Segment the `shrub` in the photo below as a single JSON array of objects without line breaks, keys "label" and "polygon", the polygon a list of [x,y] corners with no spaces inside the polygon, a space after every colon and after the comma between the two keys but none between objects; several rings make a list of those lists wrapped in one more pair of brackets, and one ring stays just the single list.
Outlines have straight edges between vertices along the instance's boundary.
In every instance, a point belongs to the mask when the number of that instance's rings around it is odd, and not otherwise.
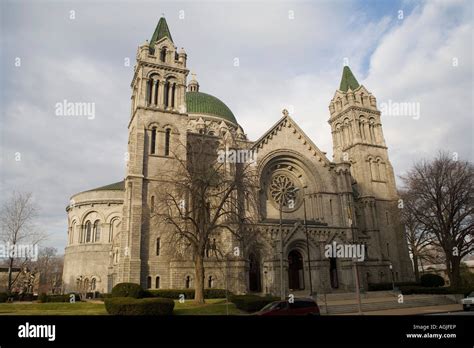
[{"label": "shrub", "polygon": [[38,297],[38,302],[39,302],[43,303],[48,302],[48,297],[46,293],[41,293]]},{"label": "shrub", "polygon": [[123,297],[140,298],[144,296],[144,292],[140,285],[139,284],[131,283],[119,283],[113,287],[111,295],[113,296],[111,297]]},{"label": "shrub", "polygon": [[419,286],[419,283],[413,282],[395,282],[394,284],[390,283],[372,283],[374,284],[369,283],[368,286],[368,291],[383,291],[392,290],[394,285],[395,287],[399,288],[402,286]]},{"label": "shrub", "polygon": [[194,299],[194,289],[158,289],[154,290],[150,290],[146,291],[146,296],[149,297],[157,297],[171,299],[179,299],[181,294],[184,294],[186,300],[187,299]]},{"label": "shrub", "polygon": [[71,299],[71,295],[74,295],[74,299],[76,302],[80,302],[81,300],[80,294],[76,293],[68,293],[67,295],[69,299],[68,301],[72,300]]},{"label": "shrub", "polygon": [[421,276],[420,280],[421,286],[428,287],[437,287],[444,286],[445,282],[443,278],[441,276],[434,274],[425,274]]},{"label": "shrub", "polygon": [[229,291],[225,292],[227,291],[224,289],[217,289],[209,288],[211,289],[206,289],[204,290],[204,294],[205,298],[209,299],[218,298],[226,298],[226,293],[230,296],[233,294]]},{"label": "shrub", "polygon": [[0,292],[0,303],[3,303],[7,301],[9,296],[8,297],[8,293],[4,292]]},{"label": "shrub", "polygon": [[112,315],[171,315],[174,308],[174,301],[170,299],[160,298],[151,298],[137,299],[129,297],[114,297],[112,298],[106,298],[104,302],[107,312]]},{"label": "shrub", "polygon": [[[144,297],[156,297],[174,299],[179,299],[181,294],[184,294],[185,299],[194,299],[195,295],[195,289],[157,289],[155,290],[148,290],[144,291]],[[204,289],[204,297],[208,299],[215,298],[226,298],[226,289]],[[231,291],[227,293],[231,296]]]},{"label": "shrub", "polygon": [[431,287],[431,288],[420,286],[404,286],[399,288],[403,295],[418,294],[462,294],[465,296],[471,292],[474,291],[474,287]]},{"label": "shrub", "polygon": [[70,295],[66,294],[60,295],[47,295],[43,293],[38,297],[38,301],[43,303],[48,302],[48,303],[53,302],[70,302]]},{"label": "shrub", "polygon": [[255,295],[232,295],[229,300],[236,305],[237,308],[248,312],[253,312],[258,311],[262,308],[269,303],[280,300],[279,298],[270,296],[262,297]]}]

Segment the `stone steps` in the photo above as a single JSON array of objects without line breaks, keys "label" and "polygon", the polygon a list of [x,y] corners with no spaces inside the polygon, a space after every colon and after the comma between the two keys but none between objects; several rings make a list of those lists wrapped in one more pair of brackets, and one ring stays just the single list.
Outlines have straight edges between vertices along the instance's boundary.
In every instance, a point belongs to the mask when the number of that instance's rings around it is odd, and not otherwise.
[{"label": "stone steps", "polygon": [[[403,298],[403,303],[398,303],[398,298],[394,296],[393,301],[390,299],[386,299],[383,301],[377,301],[366,303],[362,303],[362,312],[376,311],[390,309],[410,308],[417,307],[434,306],[452,304],[458,303],[457,302],[443,295],[408,295]],[[358,312],[358,306],[354,299],[354,303],[342,304],[328,304],[329,313],[327,311],[323,301],[318,303],[322,314],[341,314]]]}]

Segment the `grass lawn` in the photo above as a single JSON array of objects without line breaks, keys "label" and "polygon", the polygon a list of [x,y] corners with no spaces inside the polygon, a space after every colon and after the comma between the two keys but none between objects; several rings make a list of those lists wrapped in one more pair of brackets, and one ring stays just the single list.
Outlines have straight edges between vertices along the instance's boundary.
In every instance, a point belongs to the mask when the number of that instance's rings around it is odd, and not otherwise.
[{"label": "grass lawn", "polygon": [[100,303],[79,302],[73,303],[26,303],[16,302],[14,303],[0,303],[0,315],[107,315],[104,304]]},{"label": "grass lawn", "polygon": [[[33,303],[17,302],[15,303],[0,303],[0,315],[107,315],[104,304],[102,303],[83,302],[69,303]],[[188,300],[181,304],[176,299],[173,315],[242,315],[246,313],[236,308],[234,304],[230,303],[226,304],[225,299],[208,299],[204,305],[197,305],[192,300]]]},{"label": "grass lawn", "polygon": [[226,303],[226,299],[208,299],[204,305],[200,305],[196,304],[191,300],[189,300],[184,303],[179,303],[179,301],[175,301],[175,305],[173,313],[175,315],[237,315],[244,315],[248,313],[238,310],[233,303]]}]

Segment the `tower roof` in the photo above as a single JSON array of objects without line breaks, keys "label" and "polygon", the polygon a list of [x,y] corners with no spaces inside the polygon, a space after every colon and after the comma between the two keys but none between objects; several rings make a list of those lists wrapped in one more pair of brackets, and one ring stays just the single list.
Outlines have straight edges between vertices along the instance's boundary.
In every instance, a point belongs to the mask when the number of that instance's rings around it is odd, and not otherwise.
[{"label": "tower roof", "polygon": [[359,84],[349,67],[350,66],[344,66],[342,77],[340,84],[339,90],[344,91],[342,92],[347,92],[349,88],[353,90],[354,90],[359,87]]},{"label": "tower roof", "polygon": [[165,37],[168,37],[173,43],[173,40],[169,29],[165,18],[161,17],[157,25],[150,41],[150,47],[153,48],[155,44],[155,42]]}]

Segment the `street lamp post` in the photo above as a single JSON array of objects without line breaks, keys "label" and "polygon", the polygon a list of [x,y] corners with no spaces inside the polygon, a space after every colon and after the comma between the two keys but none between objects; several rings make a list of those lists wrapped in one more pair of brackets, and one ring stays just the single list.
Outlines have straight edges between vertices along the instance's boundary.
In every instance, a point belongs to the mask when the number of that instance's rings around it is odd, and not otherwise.
[{"label": "street lamp post", "polygon": [[392,289],[394,292],[395,290],[394,281],[393,266],[390,262],[389,268],[391,273]]},{"label": "street lamp post", "polygon": [[298,190],[298,188],[288,189],[283,187],[280,192],[279,212],[279,216],[280,248],[280,296],[281,300],[285,300],[284,288],[283,279],[283,250],[284,244],[283,240],[282,219],[282,214],[283,204],[287,204],[288,200],[291,199]]},{"label": "street lamp post", "polygon": [[303,199],[304,219],[304,226],[306,237],[307,254],[308,262],[309,283],[310,288],[310,292],[309,296],[312,297],[313,295],[312,281],[311,268],[310,257],[309,238],[307,226],[306,204],[305,201],[305,193],[303,189]]},{"label": "street lamp post", "polygon": [[280,296],[281,300],[285,299],[284,293],[283,278],[283,241],[282,220],[282,211],[283,199],[284,195],[282,195],[280,199],[279,208],[279,219],[280,239]]}]

